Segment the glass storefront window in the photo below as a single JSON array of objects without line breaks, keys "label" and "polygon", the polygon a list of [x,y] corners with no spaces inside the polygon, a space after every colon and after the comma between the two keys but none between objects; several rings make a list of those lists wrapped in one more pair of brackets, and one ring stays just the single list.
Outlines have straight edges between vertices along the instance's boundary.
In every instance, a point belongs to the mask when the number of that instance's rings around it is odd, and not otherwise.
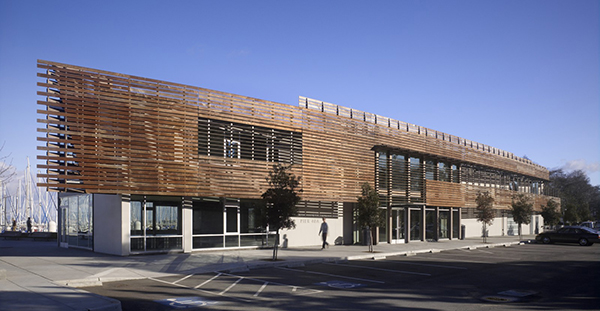
[{"label": "glass storefront window", "polygon": [[60,232],[66,236],[61,237],[61,241],[67,242],[69,246],[91,249],[93,248],[93,219],[92,194],[83,194],[81,195],[61,195],[60,200],[61,212],[66,214],[61,218],[63,221]]},{"label": "glass storefront window", "polygon": [[179,220],[178,206],[161,205],[157,205],[155,209],[156,214],[155,229],[156,234],[180,234],[178,218]]},{"label": "glass storefront window", "polygon": [[239,247],[266,246],[272,236],[261,225],[261,214],[262,200],[252,199],[239,200],[235,199],[226,199],[225,201],[214,198],[199,198],[193,200],[193,209],[192,213],[193,217],[192,224],[193,231],[192,244],[192,249],[219,248],[235,248]]},{"label": "glass storefront window", "polygon": [[143,196],[132,196],[130,203],[130,235],[131,233],[130,245],[131,251],[151,251],[177,249],[182,249],[181,200],[179,197]]},{"label": "glass storefront window", "polygon": [[422,212],[420,209],[413,209],[409,211],[410,215],[410,240],[421,240],[422,224],[423,221]]},{"label": "glass storefront window", "polygon": [[402,209],[393,209],[392,212],[392,239],[395,240],[401,240],[405,238],[404,225],[405,227],[404,214],[404,210]]},{"label": "glass storefront window", "polygon": [[226,226],[227,232],[233,233],[238,232],[238,208],[237,206],[235,207],[226,207]]},{"label": "glass storefront window", "polygon": [[260,216],[260,208],[261,200],[240,200],[240,233],[259,233],[264,231],[260,224],[259,220]]},{"label": "glass storefront window", "polygon": [[449,228],[450,230],[449,223],[449,211],[441,211],[440,209],[439,216],[439,238],[441,239],[445,239],[449,238]]},{"label": "glass storefront window", "polygon": [[222,248],[224,245],[224,239],[223,235],[218,235],[220,236],[211,236],[193,237],[193,248]]},{"label": "glass storefront window", "polygon": [[389,220],[387,214],[387,210],[385,209],[380,209],[380,213],[382,218],[385,219],[385,224],[379,227],[379,243],[384,243],[388,241],[388,228]]},{"label": "glass storefront window", "polygon": [[433,241],[437,238],[435,236],[436,218],[436,214],[435,210],[427,210],[426,213],[426,240],[429,241]]},{"label": "glass storefront window", "polygon": [[220,201],[200,201],[193,203],[193,234],[224,234],[223,221],[223,208]]},{"label": "glass storefront window", "polygon": [[153,222],[154,216],[153,203],[147,201],[146,205],[146,209],[144,227],[143,227],[147,235],[152,234],[153,234],[154,226]]},{"label": "glass storefront window", "polygon": [[133,236],[138,236],[143,235],[142,226],[143,222],[142,215],[142,202],[136,201],[131,201],[130,204],[130,234]]},{"label": "glass storefront window", "polygon": [[459,216],[460,218],[459,210],[457,209],[453,209],[452,211],[453,215],[452,218],[452,222],[453,238],[458,239],[460,238],[460,221]]}]

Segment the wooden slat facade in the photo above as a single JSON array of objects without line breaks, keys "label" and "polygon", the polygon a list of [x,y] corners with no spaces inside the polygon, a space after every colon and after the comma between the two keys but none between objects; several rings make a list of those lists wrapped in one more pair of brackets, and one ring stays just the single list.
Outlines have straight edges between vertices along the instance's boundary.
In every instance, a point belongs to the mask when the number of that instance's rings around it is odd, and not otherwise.
[{"label": "wooden slat facade", "polygon": [[[38,149],[46,153],[37,158],[46,162],[37,167],[45,171],[37,175],[44,180],[39,185],[57,191],[78,191],[90,193],[129,194],[258,198],[267,186],[265,178],[274,162],[210,155],[198,145],[207,138],[199,137],[199,120],[217,120],[219,124],[254,126],[280,133],[301,134],[301,163],[294,165],[294,173],[301,177],[303,200],[335,202],[355,202],[363,183],[375,181],[374,146],[387,146],[440,157],[462,163],[469,163],[520,174],[542,180],[548,180],[548,169],[492,147],[404,122],[302,97],[299,107],[191,86],[47,61],[38,60],[38,68],[42,70],[37,76],[45,80],[37,85],[44,89],[37,94],[46,98],[38,102],[42,116]],[[471,206],[474,186],[436,181],[426,181],[426,199],[428,205],[459,207]],[[543,196],[535,196],[536,201],[543,201]]]}]

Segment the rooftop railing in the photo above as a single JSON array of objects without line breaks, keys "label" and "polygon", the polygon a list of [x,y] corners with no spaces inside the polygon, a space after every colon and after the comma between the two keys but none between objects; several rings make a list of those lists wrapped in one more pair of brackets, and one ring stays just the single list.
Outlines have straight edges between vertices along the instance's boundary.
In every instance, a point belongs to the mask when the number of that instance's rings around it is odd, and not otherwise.
[{"label": "rooftop railing", "polygon": [[299,106],[307,109],[316,110],[326,113],[370,123],[395,129],[399,131],[409,132],[431,137],[466,147],[485,152],[531,165],[540,168],[544,167],[526,158],[516,156],[512,153],[494,147],[456,136],[417,125],[405,122],[363,111],[341,106],[334,104],[302,96],[299,96]]}]

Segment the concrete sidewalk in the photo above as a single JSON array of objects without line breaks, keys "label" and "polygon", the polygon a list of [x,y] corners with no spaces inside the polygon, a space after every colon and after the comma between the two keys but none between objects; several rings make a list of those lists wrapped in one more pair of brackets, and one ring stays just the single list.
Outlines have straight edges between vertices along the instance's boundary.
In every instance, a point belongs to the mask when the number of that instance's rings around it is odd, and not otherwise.
[{"label": "concrete sidewalk", "polygon": [[319,246],[300,248],[280,249],[277,262],[271,261],[273,249],[212,251],[123,257],[99,254],[84,250],[58,248],[55,242],[45,242],[26,240],[0,240],[0,310],[42,309],[47,310],[121,310],[120,301],[100,296],[78,289],[78,287],[99,286],[104,282],[166,276],[176,274],[190,274],[217,271],[236,272],[271,266],[298,266],[311,263],[364,259],[380,259],[390,256],[404,255],[409,256],[424,252],[433,253],[453,249],[512,246],[533,240],[535,236],[523,236],[523,242],[519,241],[518,235],[507,237],[489,237],[487,243],[483,243],[481,238],[471,238],[463,240],[448,240],[436,242],[412,242],[405,244],[380,244],[375,246],[375,253],[367,253],[367,246],[354,245],[350,246],[340,245],[321,250]]}]

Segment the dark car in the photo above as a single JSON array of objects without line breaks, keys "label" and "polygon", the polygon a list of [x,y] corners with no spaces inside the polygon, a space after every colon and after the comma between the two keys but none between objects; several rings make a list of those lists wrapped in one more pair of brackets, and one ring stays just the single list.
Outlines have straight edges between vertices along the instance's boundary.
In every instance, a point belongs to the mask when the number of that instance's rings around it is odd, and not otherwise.
[{"label": "dark car", "polygon": [[566,243],[577,243],[583,246],[589,246],[595,243],[600,243],[600,233],[592,229],[586,227],[574,226],[568,226],[559,229],[555,231],[548,231],[541,233],[536,236],[536,241],[540,241],[545,244],[557,242]]}]

